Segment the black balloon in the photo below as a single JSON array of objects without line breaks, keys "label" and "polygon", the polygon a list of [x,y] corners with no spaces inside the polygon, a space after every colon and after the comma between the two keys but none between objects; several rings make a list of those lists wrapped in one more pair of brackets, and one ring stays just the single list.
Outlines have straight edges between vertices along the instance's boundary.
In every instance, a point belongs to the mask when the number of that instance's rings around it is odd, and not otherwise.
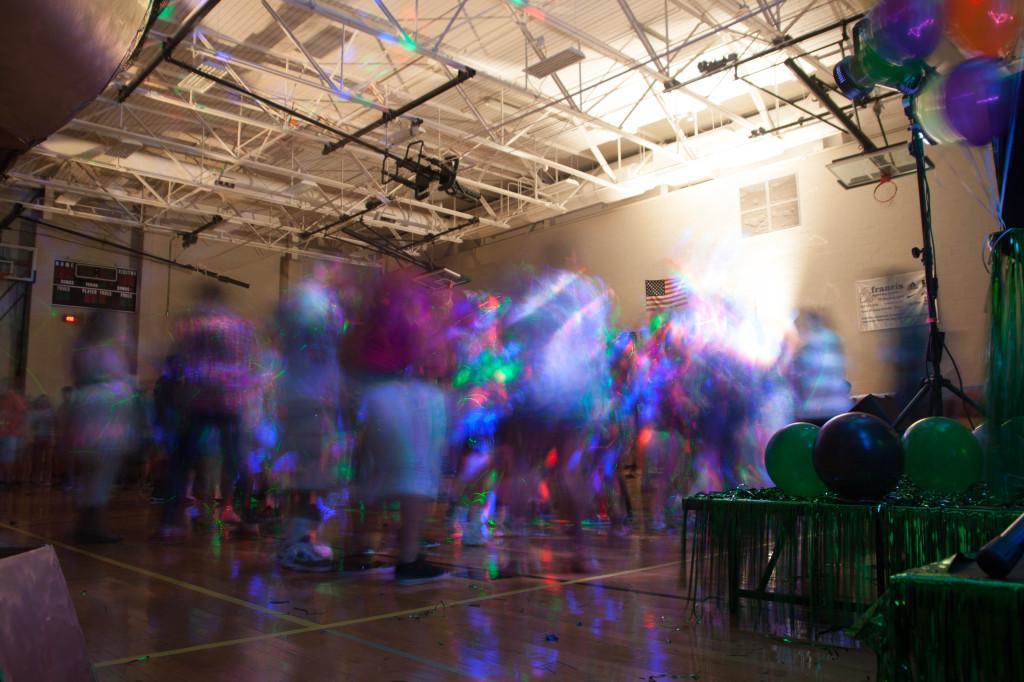
[{"label": "black balloon", "polygon": [[885,421],[872,415],[863,413],[846,413],[830,419],[821,429],[815,442],[813,453],[813,464],[820,478],[829,488],[842,497],[856,500],[865,499],[878,500],[894,488],[903,472],[903,450],[899,436]]}]

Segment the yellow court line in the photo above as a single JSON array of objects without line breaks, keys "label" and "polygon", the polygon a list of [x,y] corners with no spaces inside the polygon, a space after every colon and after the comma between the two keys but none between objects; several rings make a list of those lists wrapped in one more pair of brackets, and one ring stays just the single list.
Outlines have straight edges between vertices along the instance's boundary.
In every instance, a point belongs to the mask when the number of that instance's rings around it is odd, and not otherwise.
[{"label": "yellow court line", "polygon": [[[46,542],[60,548],[213,598],[256,611],[302,626],[297,628],[168,650],[104,661],[94,664],[95,669],[139,661],[196,652],[300,634],[330,630],[383,620],[419,614],[437,609],[441,601],[429,605],[392,612],[320,624],[247,601],[104,556],[15,527],[0,522],[1,528]],[[533,586],[452,601],[443,601],[443,608],[481,602],[535,592],[666,568],[682,563],[677,560],[670,562],[563,581],[551,582]]]},{"label": "yellow court line", "polygon": [[[342,628],[372,622],[394,618],[399,618],[435,610],[441,605],[446,608],[472,603],[477,603],[576,584],[611,578],[678,565],[680,560],[656,565],[625,570],[606,574],[550,583],[453,601],[436,602],[426,606],[323,624],[316,624],[309,621],[310,625],[306,627],[210,643],[177,649],[160,651],[143,655],[105,661],[95,664],[96,668],[123,664],[142,659],[155,658],[230,646],[274,638]],[[300,620],[290,616],[286,616],[289,621]]]},{"label": "yellow court line", "polygon": [[105,556],[88,551],[76,546],[64,543],[30,531],[0,522],[0,528],[42,541],[48,544],[130,571],[217,599],[284,619],[300,625],[308,625],[312,622],[265,607],[187,582]]}]

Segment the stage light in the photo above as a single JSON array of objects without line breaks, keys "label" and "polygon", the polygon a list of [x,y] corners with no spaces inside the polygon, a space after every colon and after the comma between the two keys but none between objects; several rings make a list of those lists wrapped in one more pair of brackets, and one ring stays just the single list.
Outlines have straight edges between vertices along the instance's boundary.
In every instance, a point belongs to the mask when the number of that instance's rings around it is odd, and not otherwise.
[{"label": "stage light", "polygon": [[843,58],[834,68],[833,75],[839,90],[848,98],[855,101],[863,99],[877,86],[885,86],[909,95],[914,94],[920,87],[928,70],[925,60],[936,48],[942,37],[944,25],[942,6],[937,0],[881,0],[853,29],[853,54]]},{"label": "stage light", "polygon": [[913,93],[920,87],[927,69],[925,62],[916,59],[901,63],[894,63],[883,57],[875,43],[870,40],[870,18],[862,20],[855,25],[853,31],[854,54],[845,57],[834,67],[833,74],[837,87],[844,96],[853,101],[865,99],[876,86],[884,86],[906,93]]}]

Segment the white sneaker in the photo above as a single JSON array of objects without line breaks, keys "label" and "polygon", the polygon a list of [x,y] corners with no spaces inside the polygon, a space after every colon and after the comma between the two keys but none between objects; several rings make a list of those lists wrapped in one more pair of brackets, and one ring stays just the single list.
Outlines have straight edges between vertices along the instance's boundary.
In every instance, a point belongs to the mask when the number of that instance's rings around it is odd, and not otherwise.
[{"label": "white sneaker", "polygon": [[478,506],[474,506],[469,512],[465,521],[462,525],[463,530],[461,542],[463,546],[470,546],[474,547],[483,546],[490,540],[491,534],[491,530],[487,524],[484,514],[485,508]]},{"label": "white sneaker", "polygon": [[464,527],[460,543],[464,546],[477,547],[486,545],[490,535],[489,530],[486,525],[477,523],[469,523]]},{"label": "white sneaker", "polygon": [[333,558],[333,551],[330,546],[319,543],[311,543],[307,537],[287,546],[279,553],[277,559],[281,566],[288,569],[303,572],[329,572],[337,569],[338,565]]}]

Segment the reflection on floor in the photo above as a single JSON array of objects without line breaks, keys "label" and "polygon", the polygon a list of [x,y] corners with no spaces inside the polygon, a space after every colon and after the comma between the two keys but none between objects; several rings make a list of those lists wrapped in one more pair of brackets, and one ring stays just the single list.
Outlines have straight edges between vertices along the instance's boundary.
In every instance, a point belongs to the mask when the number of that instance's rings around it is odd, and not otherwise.
[{"label": "reflection on floor", "polygon": [[[567,574],[568,542],[557,524],[531,532],[528,555],[510,550],[513,541],[499,537],[491,548],[465,548],[447,538],[440,514],[430,530],[441,544],[426,551],[432,560],[449,565],[452,575],[443,582],[399,588],[388,570],[357,578],[284,572],[272,561],[277,541],[269,534],[258,540],[233,538],[217,528],[196,533],[183,545],[147,543],[157,510],[142,492],[123,492],[110,504],[109,525],[126,539],[117,545],[78,547],[70,543],[73,515],[66,496],[55,491],[0,491],[0,545],[55,543],[99,680],[275,681],[362,680],[373,682],[424,680],[727,680],[874,680],[874,656],[866,651],[816,645],[753,632],[712,602],[695,610],[680,582],[679,534],[619,534],[597,525],[587,532],[598,567],[596,574]],[[341,511],[327,526],[327,539],[340,547],[346,538],[344,526],[350,512]],[[380,520],[379,560],[389,562],[390,520]]]}]

